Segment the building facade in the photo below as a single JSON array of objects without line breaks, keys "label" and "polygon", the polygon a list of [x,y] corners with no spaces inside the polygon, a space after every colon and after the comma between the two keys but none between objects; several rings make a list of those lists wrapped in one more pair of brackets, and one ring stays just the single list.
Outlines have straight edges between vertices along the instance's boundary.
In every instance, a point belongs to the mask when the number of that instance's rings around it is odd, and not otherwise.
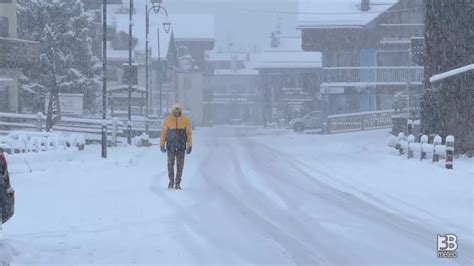
[{"label": "building facade", "polygon": [[[163,115],[167,110],[165,103],[170,102],[166,97],[174,97],[176,79],[173,66],[178,65],[175,42],[172,29],[167,34],[163,27],[163,15],[150,15],[148,73],[148,102],[150,115]],[[124,74],[125,70],[129,63],[129,9],[122,4],[108,5],[107,13],[108,34],[107,55],[107,85],[109,93],[108,109],[115,116],[126,116],[128,112],[128,80]],[[132,37],[132,64],[136,66],[137,72],[136,84],[132,85],[132,115],[144,116],[146,112],[146,87],[147,83],[146,74],[146,44],[145,17],[138,15],[145,13],[145,6],[137,5],[134,11]]]},{"label": "building facade", "polygon": [[304,52],[301,48],[301,37],[275,37],[279,39],[274,41],[273,47],[264,51],[258,61],[256,67],[259,71],[261,90],[264,97],[265,117],[265,122],[284,121],[284,124],[288,124],[290,120],[304,115],[312,111],[321,109],[320,93],[321,75],[322,65],[320,52]]},{"label": "building facade", "polygon": [[209,124],[260,124],[264,117],[263,96],[259,88],[259,84],[258,71],[252,69],[251,55],[239,53],[213,53],[208,55],[208,67],[211,73],[208,77],[208,86],[204,92],[204,123]]},{"label": "building facade", "polygon": [[19,79],[22,75],[22,68],[36,64],[39,57],[39,43],[17,39],[17,29],[16,0],[1,0],[0,3],[0,112],[21,112],[22,108],[20,99],[22,93],[19,88]]},{"label": "building facade", "polygon": [[[177,51],[178,60],[176,89],[177,93],[177,98],[175,101],[183,104],[186,113],[190,116],[194,124],[201,125],[205,123],[204,111],[205,107],[204,102],[204,90],[209,87],[209,69],[206,63],[206,55],[210,51],[214,49],[215,38],[214,27],[214,16],[206,14],[173,14],[173,26]],[[191,29],[190,25],[193,25]]]}]

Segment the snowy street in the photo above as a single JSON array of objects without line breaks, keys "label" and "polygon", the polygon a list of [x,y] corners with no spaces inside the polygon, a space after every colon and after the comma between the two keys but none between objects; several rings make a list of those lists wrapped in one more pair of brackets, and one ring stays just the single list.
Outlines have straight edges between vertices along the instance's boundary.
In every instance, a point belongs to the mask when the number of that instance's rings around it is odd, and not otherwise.
[{"label": "snowy street", "polygon": [[[181,192],[167,189],[166,155],[161,153],[157,145],[150,148],[118,147],[109,149],[109,160],[100,159],[99,145],[86,146],[86,151],[59,151],[47,153],[9,156],[11,177],[17,200],[15,217],[4,225],[0,248],[0,259],[12,263],[46,263],[50,264],[95,263],[245,264],[324,265],[379,265],[384,263],[414,265],[470,265],[474,262],[473,241],[473,191],[474,159],[457,159],[453,171],[444,170],[442,163],[434,165],[430,161],[408,160],[386,145],[387,130],[330,135],[310,135],[252,127],[214,127],[195,130],[193,153],[186,158]],[[458,259],[436,259],[436,235],[454,232],[458,237]]]}]

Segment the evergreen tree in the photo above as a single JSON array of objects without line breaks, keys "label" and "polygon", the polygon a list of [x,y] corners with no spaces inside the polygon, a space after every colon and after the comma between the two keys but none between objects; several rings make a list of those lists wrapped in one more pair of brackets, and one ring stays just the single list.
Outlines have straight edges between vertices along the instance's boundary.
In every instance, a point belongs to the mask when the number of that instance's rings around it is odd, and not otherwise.
[{"label": "evergreen tree", "polygon": [[40,67],[36,66],[35,70],[26,71],[25,76],[22,80],[22,86],[32,89],[38,92],[47,92],[51,91],[54,78],[60,93],[84,93],[84,108],[86,112],[94,113],[98,111],[97,102],[101,71],[99,60],[92,54],[92,40],[89,34],[89,30],[93,25],[93,17],[84,10],[82,2],[78,0],[18,0],[18,31],[20,38],[27,39],[40,42]]}]

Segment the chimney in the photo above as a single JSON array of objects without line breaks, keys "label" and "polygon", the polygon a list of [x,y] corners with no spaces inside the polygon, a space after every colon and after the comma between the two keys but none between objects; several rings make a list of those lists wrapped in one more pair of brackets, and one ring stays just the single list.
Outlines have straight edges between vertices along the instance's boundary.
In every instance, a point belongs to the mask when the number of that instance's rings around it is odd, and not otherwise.
[{"label": "chimney", "polygon": [[361,0],[361,11],[369,11],[370,7],[370,0]]}]

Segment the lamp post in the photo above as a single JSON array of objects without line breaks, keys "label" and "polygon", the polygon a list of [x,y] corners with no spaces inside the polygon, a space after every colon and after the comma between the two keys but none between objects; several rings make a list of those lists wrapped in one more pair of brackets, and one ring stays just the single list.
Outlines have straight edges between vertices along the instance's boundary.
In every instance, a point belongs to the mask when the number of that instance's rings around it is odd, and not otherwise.
[{"label": "lamp post", "polygon": [[103,120],[101,129],[102,141],[101,152],[102,158],[107,158],[107,125],[106,121],[107,115],[106,99],[107,89],[106,66],[107,60],[107,0],[103,0],[103,15],[102,19],[103,25],[103,52],[102,56],[103,64],[103,87],[102,104]]},{"label": "lamp post", "polygon": [[131,116],[131,112],[132,90],[132,45],[133,39],[132,34],[133,20],[132,22],[133,10],[133,0],[130,0],[129,15],[129,70],[128,91],[128,111],[127,132],[128,130],[127,138],[127,142],[130,146],[131,145],[132,139],[132,133]]},{"label": "lamp post", "polygon": [[[145,130],[148,135],[149,133],[149,94],[150,96],[149,89],[149,56],[149,20],[150,12],[153,10],[156,15],[162,10],[166,13],[166,18],[163,24],[166,33],[168,33],[170,29],[171,23],[168,18],[168,13],[166,9],[161,5],[163,0],[150,0],[153,6],[149,7],[147,1],[146,6],[146,48],[145,46],[146,53],[145,65],[146,73],[146,100],[145,123]],[[159,27],[158,30],[158,67],[161,67],[161,63],[160,59],[161,55],[160,52],[160,40]],[[159,113],[161,117],[162,107],[161,100],[162,102],[161,77],[159,78],[160,100],[160,108]],[[161,73],[161,69],[158,74],[159,76]]]}]

